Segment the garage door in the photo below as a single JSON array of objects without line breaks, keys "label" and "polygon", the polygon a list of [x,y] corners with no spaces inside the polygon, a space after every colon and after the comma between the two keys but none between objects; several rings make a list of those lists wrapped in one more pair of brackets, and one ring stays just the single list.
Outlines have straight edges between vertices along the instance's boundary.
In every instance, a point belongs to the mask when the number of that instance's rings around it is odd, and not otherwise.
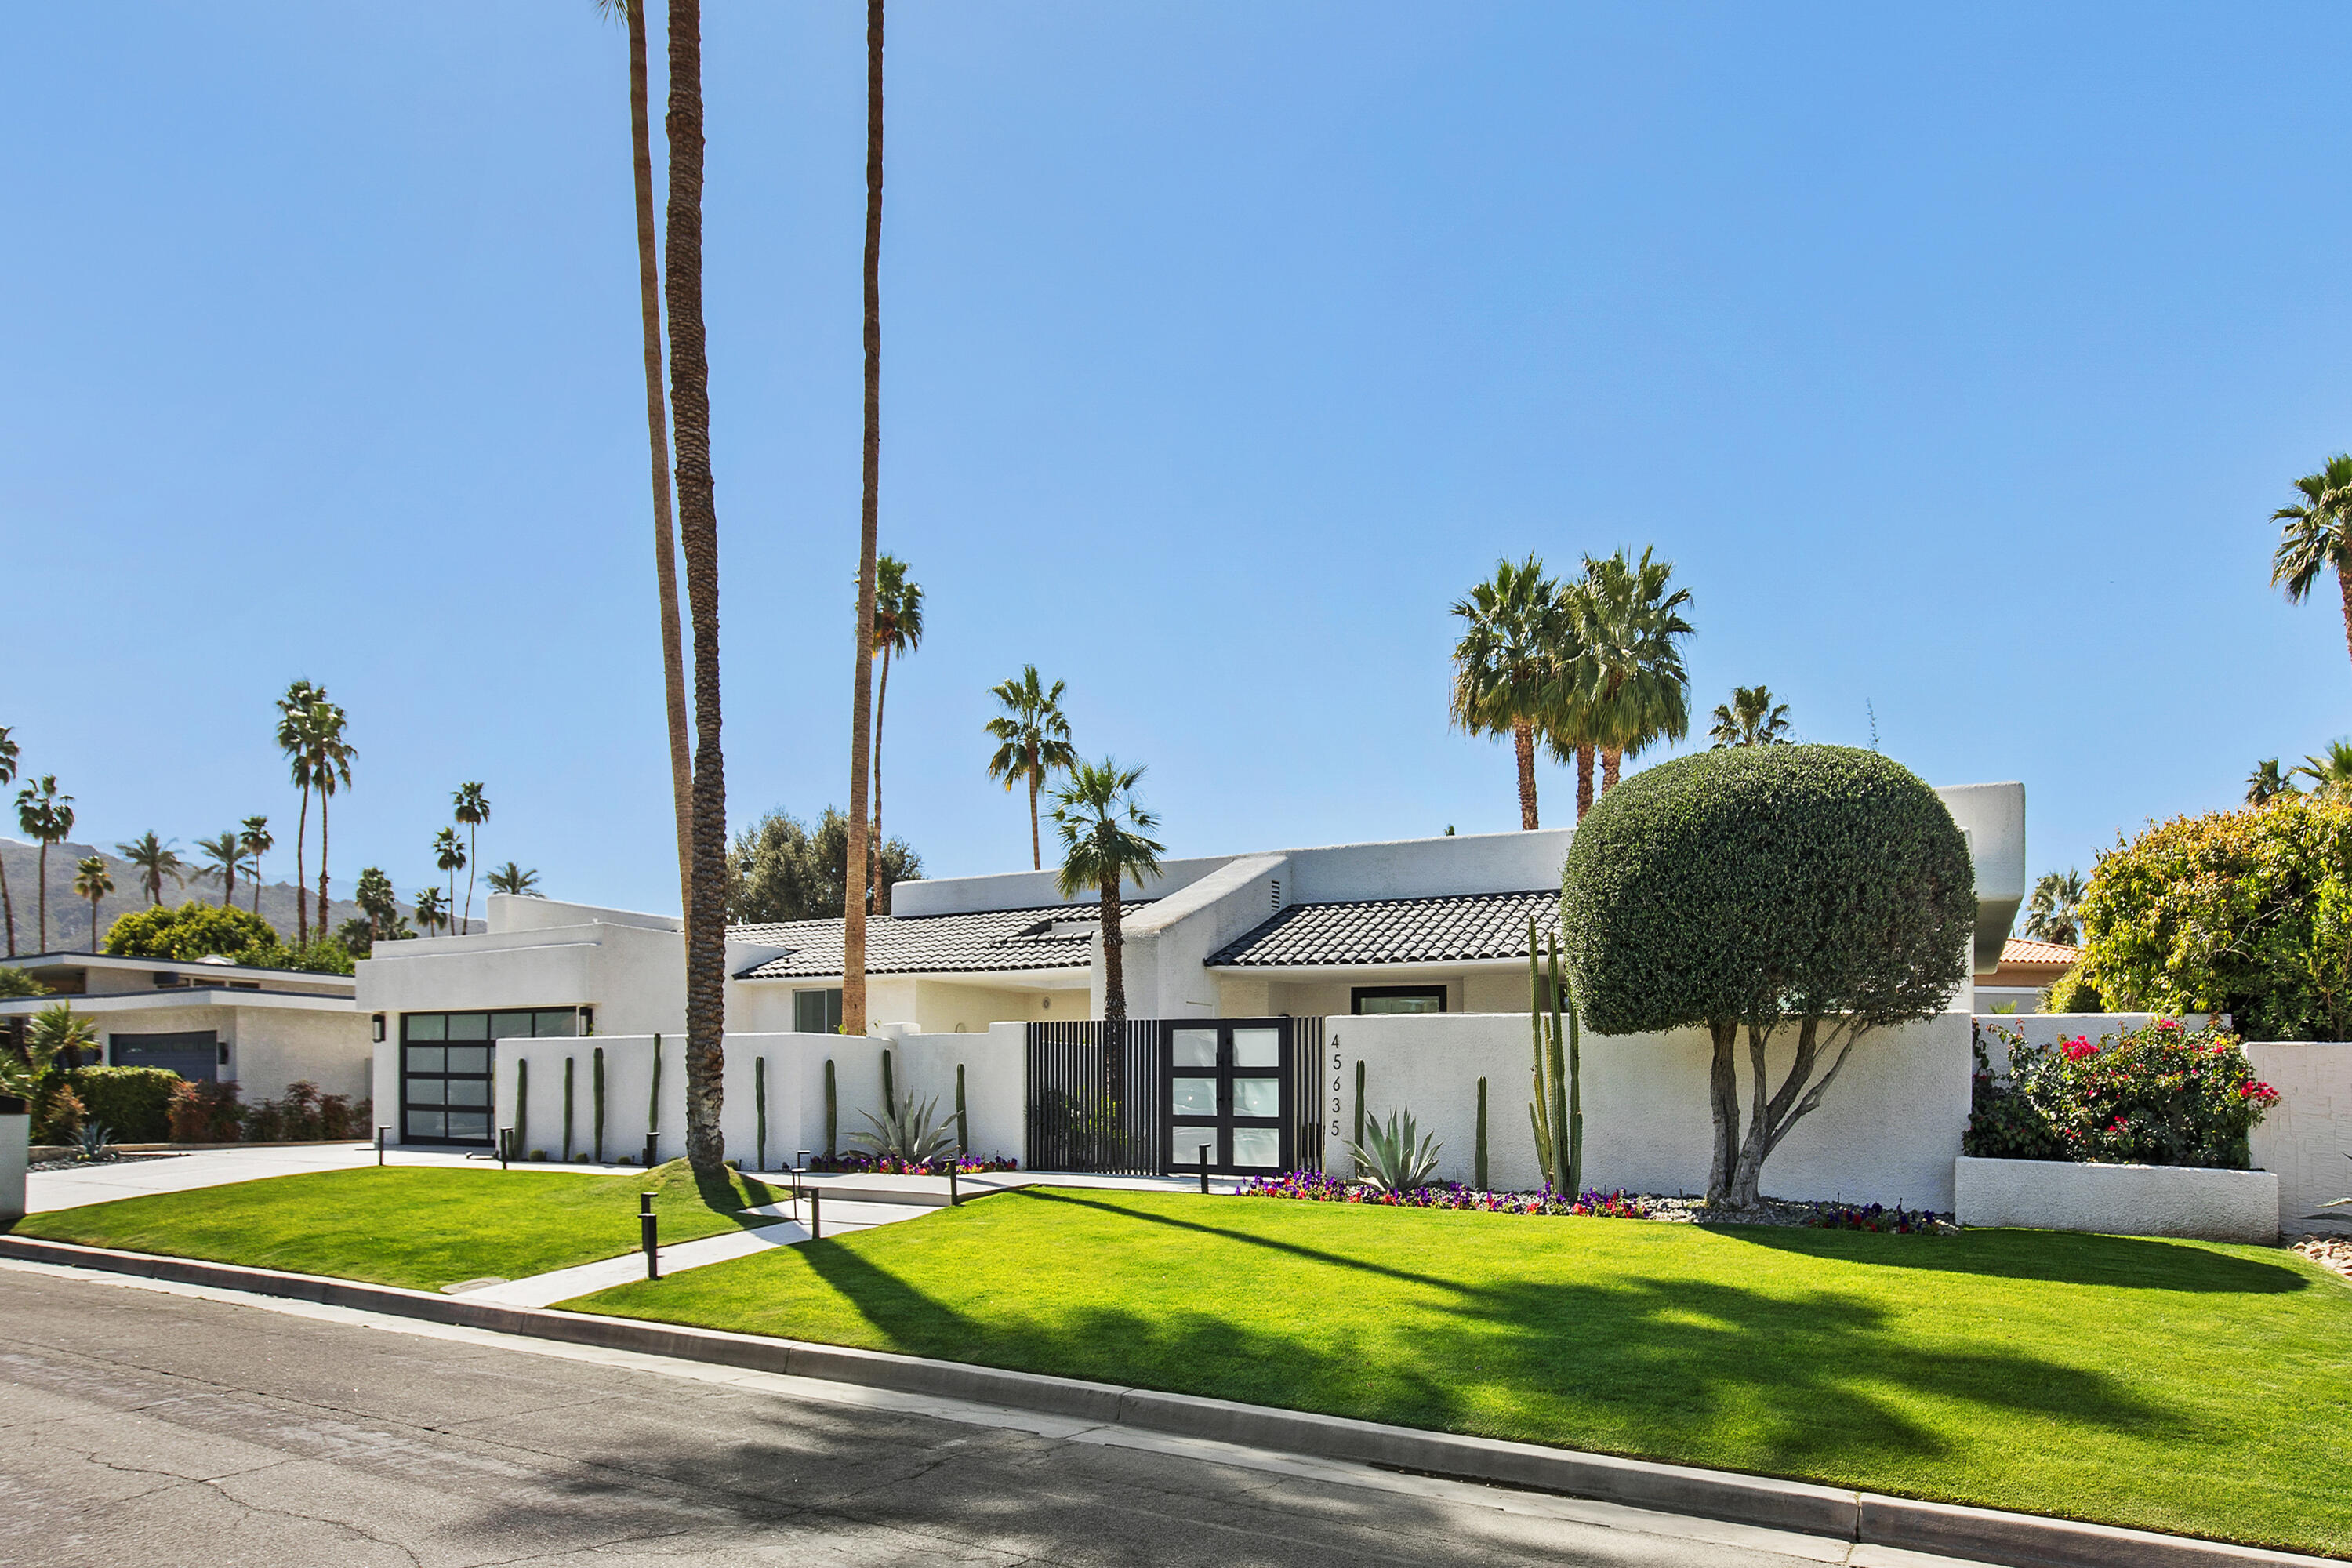
[{"label": "garage door", "polygon": [[190,1081],[214,1081],[217,1079],[219,1049],[215,1031],[139,1034],[115,1033],[110,1037],[110,1061],[116,1067],[158,1068],[169,1070]]}]

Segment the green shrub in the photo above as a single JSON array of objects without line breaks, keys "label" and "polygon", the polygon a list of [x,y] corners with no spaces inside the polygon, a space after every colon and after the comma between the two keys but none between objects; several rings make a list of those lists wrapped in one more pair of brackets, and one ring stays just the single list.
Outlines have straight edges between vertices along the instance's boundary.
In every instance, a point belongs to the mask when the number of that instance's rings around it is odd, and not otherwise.
[{"label": "green shrub", "polygon": [[329,1140],[358,1136],[366,1124],[373,1106],[365,1099],[354,1105],[347,1095],[322,1094],[314,1083],[301,1079],[289,1084],[280,1099],[262,1100],[242,1110],[242,1137],[252,1142],[298,1142]]},{"label": "green shrub", "polygon": [[[2091,1044],[2086,1035],[2047,1047],[2027,1046],[2021,1034],[1991,1025],[1979,1028],[1972,1114],[1962,1151],[1972,1156],[2242,1169],[2251,1164],[2250,1134],[2279,1095],[2258,1079],[2236,1037],[2210,1027],[2189,1030],[2168,1018]],[[1992,1073],[1981,1037],[1987,1035],[2008,1046],[2011,1068],[2005,1080]]]},{"label": "green shrub", "polygon": [[170,1138],[170,1103],[174,1088],[183,1081],[179,1075],[165,1068],[94,1066],[70,1069],[66,1076],[86,1109],[88,1118],[110,1129],[118,1142],[152,1142]]},{"label": "green shrub", "polygon": [[[1839,746],[1736,747],[1680,758],[1630,776],[1602,796],[1579,826],[1563,867],[1562,946],[1585,1022],[1601,1034],[1624,1035],[1706,1024],[1715,1047],[1709,1090],[1716,1128],[1708,1199],[1752,1205],[1763,1161],[1829,1087],[1857,1041],[1876,1028],[1937,1015],[1966,977],[1976,913],[1973,870],[1965,837],[1935,792],[1908,770],[1872,752]],[[1743,1141],[1735,1049],[1744,1028],[1755,1048],[1787,1023],[1798,1032],[1790,1073]],[[1816,1081],[1812,1070],[1822,1055],[1831,1062]]]},{"label": "green shrub", "polygon": [[47,988],[21,969],[11,967],[0,967],[0,998],[14,998],[41,996],[48,994]]},{"label": "green shrub", "polygon": [[51,1083],[31,1104],[30,1142],[37,1144],[59,1145],[75,1142],[87,1118],[87,1110],[70,1085],[61,1080]]},{"label": "green shrub", "polygon": [[103,951],[111,955],[152,958],[188,963],[216,955],[247,966],[336,974],[353,973],[353,960],[343,941],[326,935],[303,947],[288,947],[269,923],[245,910],[192,900],[176,907],[158,905],[118,916],[103,939]]},{"label": "green shrub", "polygon": [[2295,796],[2252,809],[2179,818],[2157,826],[2101,856],[2080,909],[2085,934],[2084,969],[2114,1011],[2228,1013],[2247,1038],[2352,1040],[2352,805],[2326,797]]},{"label": "green shrub", "polygon": [[2053,1014],[2102,1013],[2110,1011],[2096,982],[2088,976],[2082,963],[2078,961],[2060,976],[2043,994],[2042,1011]]}]

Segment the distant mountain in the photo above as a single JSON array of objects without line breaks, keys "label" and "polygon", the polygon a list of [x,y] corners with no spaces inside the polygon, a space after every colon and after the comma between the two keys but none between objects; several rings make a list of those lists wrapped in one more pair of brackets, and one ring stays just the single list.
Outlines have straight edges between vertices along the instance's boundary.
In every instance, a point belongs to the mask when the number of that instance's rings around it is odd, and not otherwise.
[{"label": "distant mountain", "polygon": [[[116,889],[99,902],[97,930],[100,942],[116,916],[148,907],[149,899],[138,870],[118,856],[90,845],[67,841],[51,846],[47,858],[48,906],[48,948],[52,951],[89,951],[91,947],[91,909],[73,889],[77,862],[95,853],[105,858]],[[0,837],[0,858],[15,913],[16,953],[26,956],[42,951],[37,926],[38,846]],[[292,883],[281,881],[263,884],[258,911],[289,944],[296,934],[296,894]],[[164,901],[174,905],[193,898],[215,905],[222,900],[219,883],[191,872],[182,886],[164,879]],[[331,899],[327,931],[362,914],[355,903],[340,897]],[[234,892],[236,907],[251,911],[254,907],[253,888],[241,879]],[[472,931],[487,929],[478,916],[469,923]],[[404,901],[404,913],[414,910]]]}]

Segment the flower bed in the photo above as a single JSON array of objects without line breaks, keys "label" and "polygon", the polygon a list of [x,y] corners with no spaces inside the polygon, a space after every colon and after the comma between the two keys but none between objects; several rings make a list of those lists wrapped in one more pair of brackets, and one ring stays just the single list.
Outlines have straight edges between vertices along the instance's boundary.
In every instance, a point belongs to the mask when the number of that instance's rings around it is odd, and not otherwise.
[{"label": "flower bed", "polygon": [[[944,1173],[942,1164],[914,1164],[892,1156],[854,1152],[835,1156],[813,1155],[803,1170],[822,1173],[932,1175]],[[982,1156],[965,1154],[954,1161],[959,1174],[1015,1171],[1020,1167],[1017,1159],[1001,1155]]]},{"label": "flower bed", "polygon": [[[1974,1045],[1976,1062],[1970,1121],[1963,1141],[1963,1153],[1971,1158],[2247,1170],[2251,1164],[2250,1135],[2279,1095],[2257,1078],[2236,1037],[2209,1026],[2189,1030],[2168,1017],[2093,1044],[2085,1035],[2039,1047],[1999,1026],[1979,1025]],[[2010,1055],[2006,1077],[1992,1072],[1984,1037],[2003,1042]]]},{"label": "flower bed", "polygon": [[1928,1210],[1908,1211],[1900,1205],[1891,1210],[1876,1203],[1859,1207],[1815,1203],[1805,1223],[1809,1227],[1892,1234],[1931,1234],[1955,1227],[1948,1217]]},{"label": "flower bed", "polygon": [[1641,1199],[1621,1191],[1605,1194],[1589,1190],[1572,1201],[1548,1189],[1534,1193],[1497,1193],[1450,1182],[1388,1193],[1316,1171],[1296,1171],[1280,1176],[1254,1178],[1240,1188],[1236,1195],[1389,1206],[1530,1215],[1578,1215],[1634,1219],[1649,1217]]}]

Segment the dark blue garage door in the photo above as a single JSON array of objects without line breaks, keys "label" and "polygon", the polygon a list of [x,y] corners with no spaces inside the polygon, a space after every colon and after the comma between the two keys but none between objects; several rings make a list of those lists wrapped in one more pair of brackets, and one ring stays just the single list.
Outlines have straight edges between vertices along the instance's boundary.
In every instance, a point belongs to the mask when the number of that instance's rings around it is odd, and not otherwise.
[{"label": "dark blue garage door", "polygon": [[110,1061],[113,1066],[165,1068],[190,1081],[215,1081],[218,1074],[218,1043],[214,1031],[138,1034],[115,1033],[110,1038]]}]

